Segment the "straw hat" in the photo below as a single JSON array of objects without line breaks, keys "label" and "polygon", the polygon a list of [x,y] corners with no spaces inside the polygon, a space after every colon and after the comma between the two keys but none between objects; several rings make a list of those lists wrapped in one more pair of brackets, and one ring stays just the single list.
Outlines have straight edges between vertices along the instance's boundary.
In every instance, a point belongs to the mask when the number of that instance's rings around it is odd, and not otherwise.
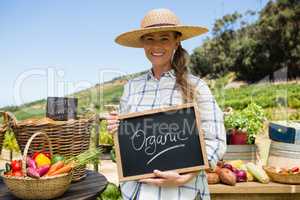
[{"label": "straw hat", "polygon": [[191,38],[204,33],[209,30],[203,27],[197,26],[181,25],[180,21],[176,15],[171,11],[167,9],[155,9],[148,12],[141,22],[141,28],[124,33],[118,36],[114,41],[119,44],[124,46],[140,48],[143,47],[141,40],[141,36],[145,35],[145,34],[163,31],[176,31],[182,34],[180,38],[181,41]]}]

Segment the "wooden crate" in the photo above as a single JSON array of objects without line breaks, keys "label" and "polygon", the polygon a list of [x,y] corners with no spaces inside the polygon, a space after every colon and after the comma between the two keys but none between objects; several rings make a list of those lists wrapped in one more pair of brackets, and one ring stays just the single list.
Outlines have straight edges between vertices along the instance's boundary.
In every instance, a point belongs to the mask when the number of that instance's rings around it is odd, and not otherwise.
[{"label": "wooden crate", "polygon": [[223,160],[242,160],[246,162],[253,162],[255,163],[257,156],[257,149],[256,145],[227,145],[227,149],[225,154],[223,158]]},{"label": "wooden crate", "polygon": [[268,160],[267,165],[270,166],[286,168],[291,168],[297,166],[299,166],[300,160],[300,145],[280,142],[272,141],[270,147]]}]

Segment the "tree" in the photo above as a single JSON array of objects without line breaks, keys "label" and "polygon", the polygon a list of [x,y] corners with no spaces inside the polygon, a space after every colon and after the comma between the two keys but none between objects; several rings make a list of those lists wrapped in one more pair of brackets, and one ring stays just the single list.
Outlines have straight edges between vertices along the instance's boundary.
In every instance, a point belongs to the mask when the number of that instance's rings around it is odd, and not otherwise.
[{"label": "tree", "polygon": [[201,47],[197,48],[191,56],[191,64],[190,66],[193,72],[199,75],[206,75],[208,74],[212,77],[217,77],[222,75],[231,70],[234,60],[231,54],[231,43],[235,40],[236,34],[234,30],[236,26],[235,24],[241,19],[242,15],[236,12],[232,14],[226,15],[221,19],[216,20],[213,29],[213,33],[212,31],[214,37],[205,41]]},{"label": "tree", "polygon": [[300,77],[300,0],[278,0],[276,1],[271,1],[263,8],[255,22],[250,23],[246,20],[248,16],[254,16],[256,13],[252,11],[248,11],[243,15],[236,13],[230,15],[226,15],[221,19],[216,20],[213,29],[213,37],[206,40],[201,47],[195,49],[191,57],[191,63],[190,65],[191,71],[197,74],[212,77],[216,77],[221,76],[229,71],[236,72],[238,78],[244,80],[251,82],[258,81],[268,75],[273,80],[273,73],[278,70],[286,67],[288,72],[287,78],[293,78]]}]

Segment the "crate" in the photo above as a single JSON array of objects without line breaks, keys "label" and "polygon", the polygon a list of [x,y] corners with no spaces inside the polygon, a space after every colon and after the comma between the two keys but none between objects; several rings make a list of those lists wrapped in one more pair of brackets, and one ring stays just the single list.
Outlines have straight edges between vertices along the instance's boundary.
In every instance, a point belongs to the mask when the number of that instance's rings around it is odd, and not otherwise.
[{"label": "crate", "polygon": [[294,144],[285,143],[281,142],[271,141],[271,143],[269,151],[269,155],[268,159],[267,166],[279,167],[286,168],[290,168],[294,167],[299,166],[300,160],[300,145]]},{"label": "crate", "polygon": [[242,160],[246,162],[256,162],[257,154],[257,149],[256,145],[227,145],[227,149],[225,154],[223,158],[223,160]]}]

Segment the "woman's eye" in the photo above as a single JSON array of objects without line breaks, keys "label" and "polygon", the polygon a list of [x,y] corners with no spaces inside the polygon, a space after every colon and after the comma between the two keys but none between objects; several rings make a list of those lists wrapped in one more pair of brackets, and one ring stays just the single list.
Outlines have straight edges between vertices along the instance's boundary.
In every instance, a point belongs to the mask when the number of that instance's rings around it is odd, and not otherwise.
[{"label": "woman's eye", "polygon": [[161,41],[168,41],[170,39],[168,38],[161,38]]},{"label": "woman's eye", "polygon": [[153,38],[146,38],[146,41],[153,41]]}]

